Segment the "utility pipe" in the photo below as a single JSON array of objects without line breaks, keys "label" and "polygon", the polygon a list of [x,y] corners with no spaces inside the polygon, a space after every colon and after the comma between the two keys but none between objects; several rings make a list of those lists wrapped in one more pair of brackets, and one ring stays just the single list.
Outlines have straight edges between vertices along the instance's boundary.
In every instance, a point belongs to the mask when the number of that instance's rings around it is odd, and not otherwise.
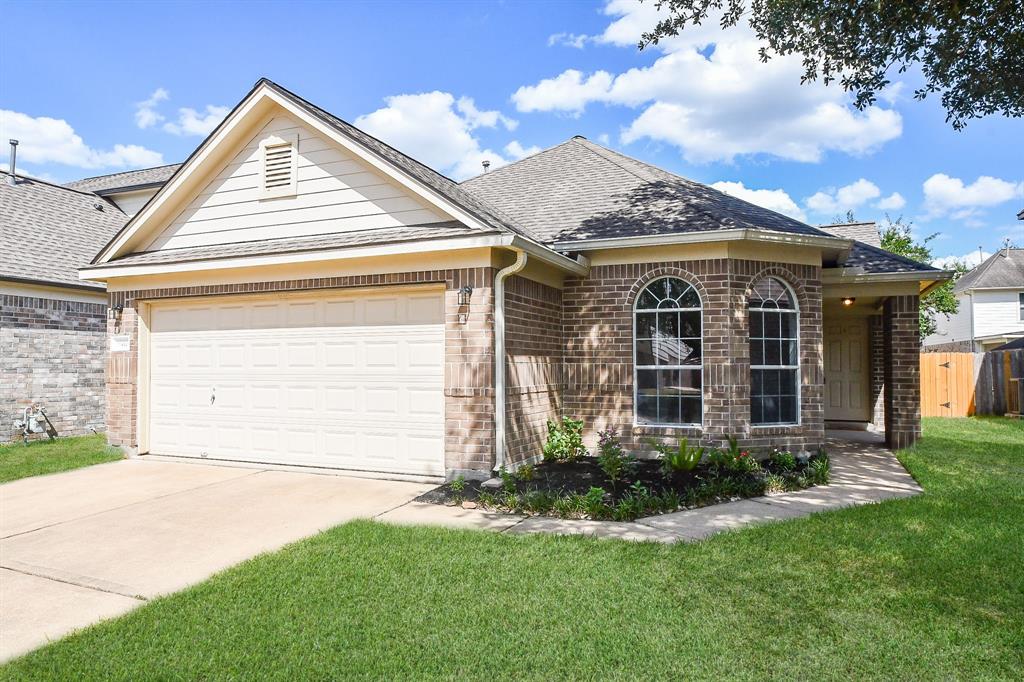
[{"label": "utility pipe", "polygon": [[529,257],[524,250],[516,249],[516,261],[511,265],[496,272],[494,283],[495,311],[495,402],[494,406],[495,424],[495,471],[500,470],[505,464],[506,363],[505,340],[505,307],[504,284],[506,278],[523,270]]}]

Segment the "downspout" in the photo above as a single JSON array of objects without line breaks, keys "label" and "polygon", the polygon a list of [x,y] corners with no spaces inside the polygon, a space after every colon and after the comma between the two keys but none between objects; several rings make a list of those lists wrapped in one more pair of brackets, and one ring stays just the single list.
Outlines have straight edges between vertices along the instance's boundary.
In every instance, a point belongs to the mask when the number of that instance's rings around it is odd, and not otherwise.
[{"label": "downspout", "polygon": [[506,458],[505,447],[506,375],[505,328],[505,307],[504,284],[506,278],[523,270],[529,257],[524,250],[517,249],[515,263],[496,272],[494,283],[495,309],[495,435],[495,461],[494,470],[497,471],[504,467]]}]

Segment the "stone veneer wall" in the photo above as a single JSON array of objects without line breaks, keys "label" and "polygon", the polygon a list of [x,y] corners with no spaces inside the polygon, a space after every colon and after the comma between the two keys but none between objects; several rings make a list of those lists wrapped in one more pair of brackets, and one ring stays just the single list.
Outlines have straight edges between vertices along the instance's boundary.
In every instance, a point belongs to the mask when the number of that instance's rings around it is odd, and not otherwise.
[{"label": "stone veneer wall", "polygon": [[957,341],[923,347],[920,352],[924,353],[953,352],[973,352],[973,343],[969,340]]},{"label": "stone veneer wall", "polygon": [[562,356],[563,349],[562,328],[562,291],[516,275],[506,280],[505,303],[507,367],[506,408],[506,456],[509,464],[514,465],[539,458],[547,436],[547,421],[557,419],[561,413]]},{"label": "stone veneer wall", "polygon": [[[597,430],[610,426],[619,426],[625,446],[640,452],[651,449],[642,443],[645,437],[710,437],[713,443],[720,446],[728,435],[736,435],[744,447],[786,446],[794,450],[817,450],[824,442],[822,323],[820,267],[730,259],[708,259],[691,261],[594,266],[587,277],[567,279],[563,293],[565,352],[563,413],[585,419],[587,445],[595,446]],[[633,302],[642,287],[660,276],[676,276],[696,286],[703,302],[704,420],[703,429],[633,426]],[[773,274],[792,285],[800,304],[801,424],[797,426],[751,427],[749,415],[750,380],[747,299],[754,280]]]},{"label": "stone veneer wall", "polygon": [[887,389],[885,398],[886,443],[892,449],[906,448],[917,441],[921,433],[919,297],[912,295],[888,297],[883,308],[883,325],[885,361],[884,373]]},{"label": "stone veneer wall", "polygon": [[[494,434],[493,347],[493,268],[471,268],[310,279],[138,290],[110,293],[110,305],[123,304],[125,308],[118,330],[110,321],[111,332],[131,335],[131,351],[111,353],[107,368],[108,438],[112,444],[136,448],[138,354],[136,304],[140,301],[211,295],[242,294],[434,283],[445,285],[445,391],[446,468],[449,475],[486,471],[493,465]],[[458,306],[458,289],[467,284],[473,288],[470,306]],[[466,324],[459,323],[459,314],[467,314]]]},{"label": "stone veneer wall", "polygon": [[105,396],[104,373],[107,346],[105,332],[107,306],[103,304],[5,294],[0,296],[0,443],[21,437],[13,428],[13,422],[21,417],[23,409],[34,400],[41,403],[60,435],[81,435],[104,429]]}]

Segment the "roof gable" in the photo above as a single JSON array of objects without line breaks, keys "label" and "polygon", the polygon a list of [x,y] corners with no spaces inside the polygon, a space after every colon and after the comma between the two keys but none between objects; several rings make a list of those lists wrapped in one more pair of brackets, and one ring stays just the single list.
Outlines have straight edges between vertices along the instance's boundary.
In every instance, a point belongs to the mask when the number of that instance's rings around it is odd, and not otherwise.
[{"label": "roof gable", "polygon": [[158,238],[182,211],[210,182],[214,180],[254,135],[275,116],[285,115],[336,145],[352,158],[369,165],[377,172],[408,191],[445,217],[480,231],[503,231],[524,234],[516,225],[461,189],[457,184],[266,79],[262,79],[182,165],[146,206],[106,245],[93,262],[99,264],[141,250]]},{"label": "roof gable", "polygon": [[958,280],[954,288],[955,293],[960,293],[975,289],[994,288],[1024,288],[1024,249],[1004,248],[994,254]]}]

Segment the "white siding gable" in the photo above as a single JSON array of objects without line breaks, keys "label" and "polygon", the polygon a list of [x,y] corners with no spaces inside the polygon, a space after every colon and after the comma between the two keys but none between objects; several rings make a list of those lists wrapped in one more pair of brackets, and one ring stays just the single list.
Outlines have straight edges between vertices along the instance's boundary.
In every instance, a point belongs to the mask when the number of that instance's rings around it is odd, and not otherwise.
[{"label": "white siding gable", "polygon": [[[395,227],[447,221],[451,219],[328,140],[283,114],[272,119],[170,223],[144,250],[159,250],[282,238],[289,238]],[[268,199],[262,189],[260,170],[262,141],[273,136],[280,138],[293,135],[298,138],[297,193],[293,195]]]},{"label": "white siding gable", "polygon": [[1024,322],[1020,318],[1019,295],[1024,289],[1008,290],[977,290],[973,293],[975,301],[975,330],[978,337],[1000,334],[1024,332]]},{"label": "white siding gable", "polygon": [[925,339],[924,346],[930,346],[961,341],[968,341],[972,339],[971,326],[971,310],[972,300],[970,296],[960,294],[957,298],[959,303],[958,310],[947,318],[945,314],[939,312],[936,316],[936,332]]}]

